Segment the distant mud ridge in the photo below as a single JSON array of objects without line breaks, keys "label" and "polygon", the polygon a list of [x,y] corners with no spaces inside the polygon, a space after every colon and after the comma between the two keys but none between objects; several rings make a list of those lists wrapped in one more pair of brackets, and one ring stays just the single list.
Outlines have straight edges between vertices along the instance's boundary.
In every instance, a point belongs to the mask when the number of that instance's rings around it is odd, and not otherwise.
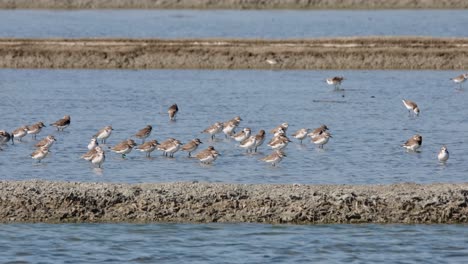
[{"label": "distant mud ridge", "polygon": [[177,0],[96,0],[0,0],[0,8],[31,8],[54,9],[85,9],[120,8],[155,9],[261,9],[391,9],[414,8],[468,8],[468,2],[464,0],[423,0],[419,1],[411,0],[383,0],[379,1],[373,0],[312,0],[250,0]]},{"label": "distant mud ridge", "polygon": [[172,40],[145,39],[0,39],[0,67],[7,68],[97,68],[154,69],[425,69],[448,70],[466,70],[468,63],[468,38],[426,38],[416,37],[412,38],[390,37],[368,37],[361,38],[312,39],[304,40],[238,40],[216,39]]},{"label": "distant mud ridge", "polygon": [[36,181],[0,182],[0,222],[39,222],[56,223],[79,222],[130,222],[134,223],[159,222],[208,223],[213,222],[236,223],[241,222],[264,223],[313,224],[334,223],[425,223],[468,223],[468,184],[434,184],[428,185],[408,184],[355,186],[345,185],[265,185],[197,183],[137,184],[83,183],[75,183]]}]

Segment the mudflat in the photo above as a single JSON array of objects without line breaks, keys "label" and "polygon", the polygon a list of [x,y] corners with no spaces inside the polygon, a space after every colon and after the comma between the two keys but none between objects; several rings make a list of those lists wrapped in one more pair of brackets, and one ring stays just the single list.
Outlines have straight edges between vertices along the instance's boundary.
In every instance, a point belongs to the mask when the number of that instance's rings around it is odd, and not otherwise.
[{"label": "mudflat", "polygon": [[229,39],[195,39],[173,40],[151,39],[0,39],[0,67],[5,68],[88,68],[111,69],[115,68],[136,69],[407,69],[464,70],[468,64],[468,38],[393,37],[351,37],[345,38],[287,40],[251,40]]}]

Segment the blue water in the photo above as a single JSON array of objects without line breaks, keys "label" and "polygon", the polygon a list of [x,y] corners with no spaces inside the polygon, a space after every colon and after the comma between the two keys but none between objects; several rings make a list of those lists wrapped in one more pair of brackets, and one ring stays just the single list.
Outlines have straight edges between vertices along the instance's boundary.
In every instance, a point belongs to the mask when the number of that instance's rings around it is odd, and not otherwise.
[{"label": "blue water", "polygon": [[245,224],[228,225],[224,224],[204,224],[196,225],[174,224],[148,224],[144,225],[126,224],[71,224],[59,225],[37,224],[0,225],[0,262],[5,263],[465,263],[468,258],[468,230],[466,226],[448,225],[334,225],[300,226]]},{"label": "blue water", "polygon": [[[6,146],[0,154],[0,180],[26,180],[31,179],[138,183],[147,182],[196,181],[235,183],[384,184],[404,182],[430,183],[437,182],[466,182],[468,113],[466,106],[467,91],[458,91],[449,79],[459,73],[448,71],[275,71],[141,70],[0,70],[1,88],[3,97],[1,111],[3,115],[0,129],[10,131],[22,125],[43,121],[49,124],[67,114],[72,116],[72,124],[63,132],[56,132],[53,127],[45,127],[37,139],[53,134],[57,139],[51,154],[39,164],[30,158],[36,141],[27,136],[22,143]],[[222,155],[209,167],[179,151],[174,158],[165,158],[156,150],[150,160],[142,153],[133,150],[124,160],[120,155],[107,151],[107,158],[102,170],[93,169],[91,164],[79,158],[84,152],[91,137],[103,126],[112,125],[115,129],[105,148],[131,137],[148,123],[154,127],[151,139],[164,140],[172,136],[185,143],[198,136],[204,143],[200,149],[213,145]],[[314,128],[324,124],[329,127],[333,137],[323,150],[318,148],[307,139],[301,144],[295,139],[285,150],[288,155],[278,167],[269,166],[259,159],[273,151],[265,143],[256,154],[246,154],[235,141],[220,136],[214,141],[200,131],[218,121],[226,121],[239,114],[243,119],[239,128],[250,127],[255,134],[262,128],[267,131],[284,122],[289,122],[288,135],[303,127]],[[420,153],[408,153],[400,146],[417,132],[423,136],[423,145]],[[422,112],[418,118],[409,117],[401,101],[403,97],[419,103]],[[336,92],[324,82],[325,77],[340,75],[347,77],[342,86],[345,92]],[[452,154],[447,164],[440,164],[435,156],[444,143]],[[176,122],[169,122],[166,110],[174,101],[179,105],[180,111]],[[266,143],[273,136],[268,133]]]},{"label": "blue water", "polygon": [[464,37],[468,36],[466,29],[468,22],[468,10],[387,10],[371,11],[319,10],[309,11],[287,10],[249,11],[221,10],[109,10],[54,11],[44,10],[0,10],[0,37],[43,38],[53,37],[66,38],[99,37],[160,38],[251,38],[282,39],[324,37],[401,35],[412,36],[451,37]]}]

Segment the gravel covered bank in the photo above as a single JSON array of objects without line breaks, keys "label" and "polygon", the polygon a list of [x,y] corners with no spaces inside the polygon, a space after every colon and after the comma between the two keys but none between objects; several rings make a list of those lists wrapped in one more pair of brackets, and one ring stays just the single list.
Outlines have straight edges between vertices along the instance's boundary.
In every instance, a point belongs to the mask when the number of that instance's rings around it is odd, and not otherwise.
[{"label": "gravel covered bank", "polygon": [[300,224],[340,223],[468,223],[468,184],[435,184],[427,185],[409,184],[356,186],[346,185],[260,185],[196,183],[126,184],[94,183],[75,183],[36,181],[0,182],[0,222],[193,222],[197,223],[216,222],[231,222],[285,223]]},{"label": "gravel covered bank", "polygon": [[[5,68],[115,68],[138,69],[424,69],[447,70],[465,70],[468,63],[468,38],[456,38],[392,37],[368,37],[361,38],[310,39],[304,40],[237,40],[215,39],[175,40],[142,39],[0,39],[0,67]],[[267,59],[274,59],[273,64],[267,63]]]},{"label": "gravel covered bank", "polygon": [[425,0],[421,1],[407,0],[387,0],[383,1],[367,0],[316,0],[312,1],[308,0],[221,0],[214,1],[210,0],[104,0],[70,0],[66,1],[62,0],[0,0],[0,8],[36,8],[59,9],[91,9],[114,8],[173,9],[187,9],[191,8],[198,9],[299,9],[389,9],[416,8],[468,8],[468,2],[463,0]]}]

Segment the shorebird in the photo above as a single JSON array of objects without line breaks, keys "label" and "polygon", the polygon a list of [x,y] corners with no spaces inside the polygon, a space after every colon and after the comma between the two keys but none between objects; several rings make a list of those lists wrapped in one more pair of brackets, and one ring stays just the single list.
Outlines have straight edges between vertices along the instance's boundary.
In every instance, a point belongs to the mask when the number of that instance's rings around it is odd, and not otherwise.
[{"label": "shorebird", "polygon": [[201,144],[202,144],[201,140],[197,138],[195,138],[181,147],[182,151],[184,151],[188,152],[188,157],[191,157],[191,153],[196,150],[199,146]]},{"label": "shorebird", "polygon": [[256,143],[256,136],[251,136],[241,142],[240,145],[241,148],[245,148],[247,153],[250,152],[251,152],[255,149]]},{"label": "shorebird", "polygon": [[223,123],[223,133],[224,133],[226,138],[230,137],[231,136],[235,133],[235,127],[236,129],[242,120],[240,116],[236,116],[236,117],[228,121]]},{"label": "shorebird", "polygon": [[69,115],[65,115],[62,119],[60,119],[55,122],[49,125],[56,127],[57,129],[57,131],[62,131],[67,127],[70,125],[71,120]]},{"label": "shorebird", "polygon": [[4,144],[8,142],[12,139],[12,137],[9,133],[4,130],[0,130],[0,144]]},{"label": "shorebird", "polygon": [[27,126],[27,133],[32,135],[33,139],[36,139],[37,134],[40,133],[43,127],[46,127],[43,122],[39,122],[30,126]]},{"label": "shorebird", "polygon": [[138,131],[135,135],[136,138],[142,139],[142,143],[145,143],[145,139],[150,136],[150,135],[152,131],[152,127],[151,125],[147,125],[146,127]]},{"label": "shorebird", "polygon": [[169,118],[171,121],[175,121],[176,116],[179,110],[177,104],[175,104],[171,105],[168,109],[168,112]]},{"label": "shorebird", "polygon": [[170,138],[165,141],[161,143],[157,146],[157,149],[163,151],[163,155],[168,156],[172,158],[175,152],[177,152],[182,144],[179,140],[172,138]]},{"label": "shorebird", "polygon": [[142,152],[146,152],[146,157],[150,157],[152,151],[153,152],[159,144],[157,141],[158,140],[151,140],[136,147],[136,149],[141,151]]},{"label": "shorebird", "polygon": [[326,80],[327,84],[332,85],[334,86],[335,90],[338,90],[341,84],[344,79],[344,77],[340,76],[334,76],[336,77],[328,78]]},{"label": "shorebird", "polygon": [[404,105],[408,111],[410,116],[411,116],[411,112],[412,110],[416,117],[417,116],[418,116],[420,112],[420,110],[417,104],[414,102],[410,100],[407,100],[403,99],[402,101]]},{"label": "shorebird", "polygon": [[328,143],[330,137],[331,138],[332,138],[331,134],[329,132],[325,131],[319,135],[313,138],[312,137],[312,142],[317,145],[320,147],[318,148],[323,148],[324,145]]},{"label": "shorebird", "polygon": [[[287,123],[282,123],[282,124],[276,127],[271,130],[270,129],[270,133],[274,134],[278,134],[279,132],[281,133],[286,133],[289,126],[289,124]],[[282,129],[282,132],[281,131]]]},{"label": "shorebird", "polygon": [[115,146],[111,148],[112,152],[113,150],[114,152],[122,155],[122,158],[125,158],[127,154],[131,152],[134,146],[135,148],[136,144],[132,139],[128,139],[121,142]]},{"label": "shorebird", "polygon": [[276,166],[278,163],[282,161],[283,157],[286,157],[286,154],[281,150],[276,150],[271,154],[261,159],[261,160],[271,164],[272,166]]},{"label": "shorebird", "polygon": [[411,138],[406,141],[402,146],[403,147],[410,151],[416,151],[421,147],[422,143],[422,135],[421,137],[418,133]]},{"label": "shorebird", "polygon": [[[97,147],[95,148],[90,149],[90,150],[81,156],[81,158],[87,160],[87,161],[91,161],[91,160],[97,152],[96,148],[97,148],[99,146],[95,146]],[[101,147],[99,145],[100,149]]]},{"label": "shorebird", "polygon": [[209,164],[216,160],[219,155],[218,150],[217,152],[213,146],[210,146],[206,149],[201,151],[194,156],[198,159],[199,159],[200,162],[205,164]]},{"label": "shorebird", "polygon": [[300,144],[302,144],[303,139],[306,138],[307,134],[309,133],[310,129],[306,128],[301,128],[303,129],[300,129],[294,133],[293,132],[292,137],[296,138],[296,139],[300,140]]},{"label": "shorebird", "polygon": [[99,140],[100,139],[102,144],[106,144],[105,143],[108,137],[109,138],[112,133],[113,128],[111,127],[113,126],[106,126],[97,132],[94,136],[95,137]]},{"label": "shorebird", "polygon": [[94,149],[96,153],[91,157],[91,163],[98,166],[98,168],[102,168],[101,167],[105,160],[105,153],[103,149],[99,146],[98,146]]},{"label": "shorebird", "polygon": [[265,140],[265,130],[261,129],[255,137],[256,139],[255,147],[254,151],[257,152],[257,148],[263,144]]},{"label": "shorebird", "polygon": [[307,134],[307,135],[312,138],[310,139],[314,139],[314,138],[329,130],[327,126],[323,124],[323,125],[320,126],[320,127],[313,129],[313,131]]},{"label": "shorebird", "polygon": [[462,83],[464,83],[468,78],[468,73],[464,73],[466,74],[462,74],[456,77],[449,79],[452,80],[455,84],[459,84],[459,88],[461,91],[462,87]]},{"label": "shorebird", "polygon": [[231,137],[236,141],[241,142],[250,137],[251,133],[251,129],[249,128],[245,128],[241,131],[240,131]]},{"label": "shorebird", "polygon": [[41,140],[35,144],[35,147],[41,148],[39,147],[44,147],[44,146],[49,148],[53,145],[56,140],[54,136],[52,135],[48,135],[47,137]]},{"label": "shorebird", "polygon": [[223,127],[223,123],[220,122],[216,122],[216,123],[202,131],[202,133],[207,133],[211,135],[211,139],[214,140],[216,134],[222,132]]},{"label": "shorebird", "polygon": [[93,137],[90,141],[90,142],[87,147],[89,151],[90,150],[93,149],[99,145],[98,141],[97,141],[96,137]]},{"label": "shorebird", "polygon": [[446,145],[442,146],[438,154],[438,156],[437,156],[439,161],[444,163],[445,162],[449,159],[449,153],[446,146],[444,146]]},{"label": "shorebird", "polygon": [[279,136],[272,138],[268,144],[272,149],[277,150],[281,150],[285,148],[288,144],[290,142],[291,142],[289,138],[283,135],[279,135]]},{"label": "shorebird", "polygon": [[44,146],[45,147],[41,147],[35,150],[31,155],[32,158],[35,159],[40,163],[42,159],[43,159],[48,156],[49,151],[48,147]]},{"label": "shorebird", "polygon": [[22,141],[22,138],[27,135],[27,128],[26,126],[22,126],[22,127],[15,129],[11,134],[13,138],[14,139],[18,139],[18,141]]}]

